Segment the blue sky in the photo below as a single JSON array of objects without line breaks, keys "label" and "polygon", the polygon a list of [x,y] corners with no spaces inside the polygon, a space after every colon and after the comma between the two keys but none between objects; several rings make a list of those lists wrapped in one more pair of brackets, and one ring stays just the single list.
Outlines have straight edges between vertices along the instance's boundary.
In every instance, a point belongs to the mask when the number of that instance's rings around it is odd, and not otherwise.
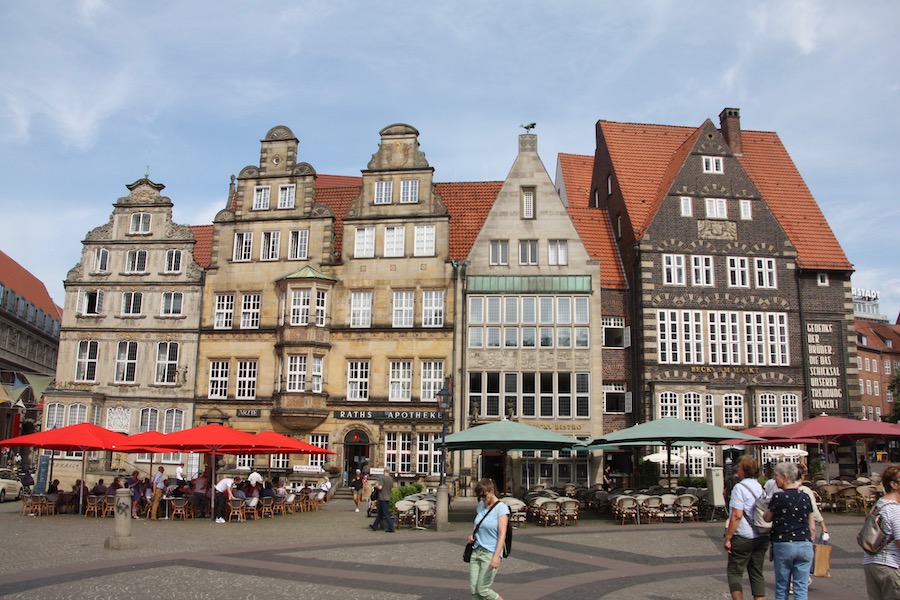
[{"label": "blue sky", "polygon": [[0,248],[44,281],[57,303],[63,303],[63,279],[80,258],[80,241],[89,230],[106,222],[115,202],[149,165],[151,180],[165,184],[179,224],[207,224],[224,204],[230,176],[258,161],[259,141],[274,125],[288,125],[300,140],[300,157],[322,173],[358,175],[377,147],[379,129],[398,121],[414,125],[438,181],[503,180],[515,157],[519,124],[536,121],[540,155],[552,176],[559,153],[594,154],[594,124],[598,119],[697,126],[726,107],[740,107],[743,129],[778,131],[856,269],[853,286],[881,290],[882,312],[894,319],[900,308],[900,272],[892,250],[899,210],[895,181],[900,166],[900,3],[823,1],[689,2],[662,0],[634,2],[535,1],[381,2],[346,1],[240,2],[155,2],[83,0],[0,3]]}]

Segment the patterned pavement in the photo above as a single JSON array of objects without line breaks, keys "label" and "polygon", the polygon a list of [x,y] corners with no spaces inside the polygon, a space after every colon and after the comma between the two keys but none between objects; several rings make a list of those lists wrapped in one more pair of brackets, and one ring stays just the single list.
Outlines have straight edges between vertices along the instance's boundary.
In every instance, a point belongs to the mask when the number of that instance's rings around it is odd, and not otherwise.
[{"label": "patterned pavement", "polygon": [[[365,513],[354,513],[350,501],[334,500],[322,511],[233,524],[217,524],[206,521],[132,521],[135,550],[106,550],[104,540],[113,535],[113,520],[64,515],[37,517],[20,516],[20,503],[0,504],[0,599],[81,599],[144,595],[179,599],[264,598],[275,600],[309,597],[375,600],[469,599],[467,566],[460,559],[474,513],[474,505],[464,497],[453,502],[449,532],[400,529],[394,535],[370,531]],[[530,524],[515,531],[513,554],[504,561],[494,587],[507,600],[670,600],[729,599],[722,542],[723,522],[621,526],[591,514],[583,514],[578,527],[544,528]],[[826,515],[833,542],[833,579],[815,578],[810,596],[817,600],[840,600],[864,594],[864,580],[855,536],[863,520],[859,515]],[[774,575],[767,564],[768,597],[774,597]]]}]

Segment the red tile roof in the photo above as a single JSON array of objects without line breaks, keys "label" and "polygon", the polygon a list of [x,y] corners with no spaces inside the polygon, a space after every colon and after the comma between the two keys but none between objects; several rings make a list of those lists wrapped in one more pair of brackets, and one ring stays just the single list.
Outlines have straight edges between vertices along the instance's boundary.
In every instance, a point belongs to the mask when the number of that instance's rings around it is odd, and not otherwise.
[{"label": "red tile roof", "polygon": [[[739,159],[798,252],[798,264],[806,269],[853,270],[851,265],[813,197],[776,133],[743,130],[742,135],[744,155]],[[672,180],[692,145],[691,138],[699,132],[699,128],[612,122],[600,120],[597,126],[607,145],[635,234],[638,239],[643,236]]]},{"label": "red tile roof", "polygon": [[194,260],[202,269],[207,269],[211,261],[212,245],[214,225],[201,225],[199,226],[190,226],[196,241],[193,251],[193,256]]},{"label": "red tile roof", "polygon": [[[343,219],[350,205],[359,195],[361,191],[361,179],[359,177],[360,185],[355,187],[347,186],[324,188],[317,186],[316,193],[316,203],[326,205],[331,209],[334,214],[334,251],[336,254],[335,258],[340,258],[342,251],[343,225]],[[318,184],[323,176],[319,176],[316,183]]]},{"label": "red tile roof", "polygon": [[11,290],[53,318],[62,321],[62,308],[55,304],[42,281],[6,254],[0,250],[0,281],[7,289]]},{"label": "red tile roof", "polygon": [[323,174],[317,174],[316,179],[316,185],[317,189],[322,188],[345,187],[362,187],[362,176],[356,176],[333,175]]},{"label": "red tile roof", "polygon": [[[900,353],[900,326],[861,320],[855,320],[855,327],[857,334],[862,334],[867,336],[867,343],[862,348],[878,351]],[[890,340],[892,346],[888,346],[885,340]]]},{"label": "red tile roof", "polygon": [[559,154],[559,163],[568,201],[568,212],[589,255],[600,262],[601,287],[609,289],[625,289],[627,284],[607,211],[590,207],[590,191],[594,159],[590,156]]},{"label": "red tile roof", "polygon": [[454,259],[466,259],[504,182],[495,181],[493,182],[469,182],[435,183],[435,190],[441,197],[450,214],[450,241],[449,258]]}]

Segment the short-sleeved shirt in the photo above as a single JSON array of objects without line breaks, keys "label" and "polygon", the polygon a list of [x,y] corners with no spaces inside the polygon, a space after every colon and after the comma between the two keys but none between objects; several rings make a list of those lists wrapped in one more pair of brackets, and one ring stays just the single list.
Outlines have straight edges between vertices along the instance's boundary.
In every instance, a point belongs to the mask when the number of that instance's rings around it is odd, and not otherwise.
[{"label": "short-sleeved shirt", "polygon": [[796,542],[811,541],[811,534],[809,528],[809,516],[812,511],[810,496],[796,488],[779,491],[775,493],[769,502],[769,509],[773,517],[771,538],[772,542]]},{"label": "short-sleeved shirt", "polygon": [[483,501],[479,501],[476,516],[472,528],[480,522],[482,522],[475,535],[476,545],[492,553],[496,550],[498,541],[499,525],[499,518],[503,515],[509,516],[510,512],[509,507],[504,503],[497,500],[496,505],[487,515],[483,522],[481,521],[488,509]]},{"label": "short-sleeved shirt", "polygon": [[743,513],[743,517],[735,530],[735,534],[746,539],[755,539],[757,536],[751,524],[753,518],[755,503],[758,498],[763,495],[763,489],[757,480],[753,478],[745,478],[733,486],[730,501],[729,510],[740,509]]},{"label": "short-sleeved shirt", "polygon": [[153,482],[154,488],[163,490],[165,489],[164,476],[162,472],[157,471],[153,477]]},{"label": "short-sleeved shirt", "polygon": [[224,478],[218,482],[215,487],[216,492],[223,494],[229,489],[234,486],[234,479],[230,478]]},{"label": "short-sleeved shirt", "polygon": [[385,474],[378,477],[378,485],[382,486],[379,495],[379,501],[390,501],[394,482],[390,475]]},{"label": "short-sleeved shirt", "polygon": [[879,509],[882,519],[882,529],[887,537],[888,542],[882,551],[873,555],[864,552],[863,564],[877,564],[900,569],[900,549],[897,545],[895,537],[900,533],[900,504],[882,498],[877,501],[875,506]]}]

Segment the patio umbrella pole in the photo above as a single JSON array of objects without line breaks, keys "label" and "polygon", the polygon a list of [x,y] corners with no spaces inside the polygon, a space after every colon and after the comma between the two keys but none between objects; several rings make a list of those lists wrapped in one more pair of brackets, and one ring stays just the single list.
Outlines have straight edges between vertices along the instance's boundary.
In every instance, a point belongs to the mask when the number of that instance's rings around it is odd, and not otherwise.
[{"label": "patio umbrella pole", "polygon": [[211,520],[215,521],[215,504],[216,484],[217,486],[216,477],[216,454],[214,448],[211,455],[211,470],[212,474],[211,479],[212,479],[211,486],[212,484],[211,495],[211,511]]}]

